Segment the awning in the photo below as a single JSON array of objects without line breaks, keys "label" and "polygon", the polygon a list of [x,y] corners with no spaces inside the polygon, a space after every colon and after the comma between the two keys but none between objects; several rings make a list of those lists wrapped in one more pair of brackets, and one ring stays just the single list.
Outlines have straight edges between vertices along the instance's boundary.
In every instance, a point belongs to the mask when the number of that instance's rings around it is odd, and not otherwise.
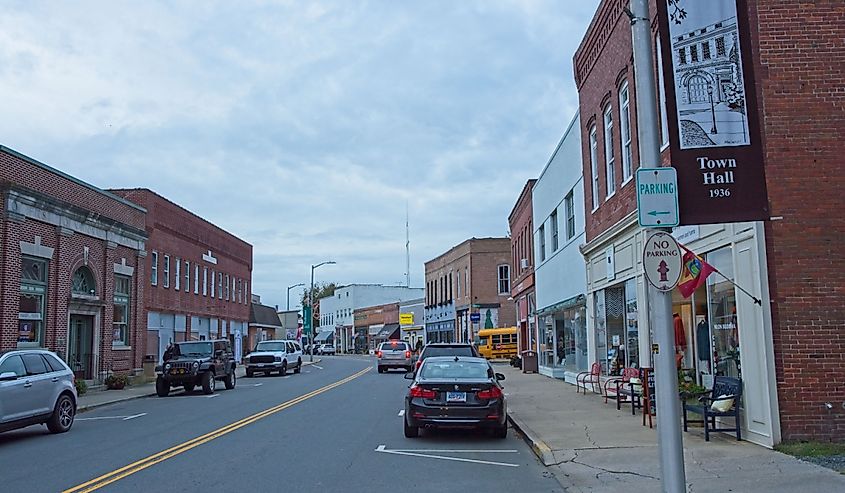
[{"label": "awning", "polygon": [[399,324],[385,324],[383,328],[379,332],[376,338],[383,339],[399,339]]},{"label": "awning", "polygon": [[384,327],[384,324],[373,324],[375,325],[370,325],[368,328],[368,334],[371,336],[377,336]]},{"label": "awning", "polygon": [[578,306],[585,305],[586,301],[585,295],[580,294],[566,300],[546,307],[536,311],[536,315],[541,316],[564,310]]},{"label": "awning", "polygon": [[317,334],[315,338],[315,342],[327,341],[328,340],[334,336],[334,332],[332,331],[325,331]]}]

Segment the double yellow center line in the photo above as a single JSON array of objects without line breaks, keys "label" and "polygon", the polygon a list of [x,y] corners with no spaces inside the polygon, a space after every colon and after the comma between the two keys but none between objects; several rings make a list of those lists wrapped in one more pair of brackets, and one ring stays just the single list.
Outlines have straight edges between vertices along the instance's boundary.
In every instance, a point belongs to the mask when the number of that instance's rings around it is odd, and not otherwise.
[{"label": "double yellow center line", "polygon": [[62,493],[86,493],[94,491],[119,480],[215,439],[276,413],[349,382],[367,373],[372,368],[368,367],[361,371],[343,379],[303,395],[237,421],[213,431],[147,457],[81,484],[63,491]]}]

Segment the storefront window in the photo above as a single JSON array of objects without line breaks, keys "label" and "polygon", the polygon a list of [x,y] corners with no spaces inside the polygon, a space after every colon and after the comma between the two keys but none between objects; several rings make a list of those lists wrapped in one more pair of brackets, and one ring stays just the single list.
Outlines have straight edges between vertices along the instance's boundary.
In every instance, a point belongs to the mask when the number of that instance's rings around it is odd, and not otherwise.
[{"label": "storefront window", "polygon": [[625,284],[625,305],[626,343],[626,347],[628,355],[628,361],[627,366],[640,368],[639,356],[638,335],[638,315],[637,298],[636,279],[629,279]]},{"label": "storefront window", "polygon": [[595,330],[596,352],[596,357],[602,366],[602,373],[607,375],[608,367],[608,361],[607,356],[608,352],[607,333],[605,306],[605,290],[599,290],[594,293],[595,299]]},{"label": "storefront window", "polygon": [[[713,343],[713,359],[716,375],[722,375],[736,377],[741,377],[741,366],[737,319],[735,290],[732,284],[719,275],[715,274],[709,277],[707,282],[710,325]],[[728,278],[733,278],[732,250],[729,246],[707,254],[706,260]]]},{"label": "storefront window", "polygon": [[615,286],[605,289],[606,316],[607,336],[607,366],[609,375],[617,375],[621,374],[621,370],[626,367],[627,355],[627,351],[625,337],[625,321],[624,286]]},{"label": "storefront window", "polygon": [[38,259],[24,256],[21,260],[21,268],[20,291],[18,317],[19,322],[18,343],[26,345],[42,345],[44,340],[43,333],[46,314],[47,261],[43,259]]},{"label": "storefront window", "polygon": [[113,307],[113,344],[130,346],[129,327],[130,287],[130,278],[126,276],[116,275],[115,280]]}]

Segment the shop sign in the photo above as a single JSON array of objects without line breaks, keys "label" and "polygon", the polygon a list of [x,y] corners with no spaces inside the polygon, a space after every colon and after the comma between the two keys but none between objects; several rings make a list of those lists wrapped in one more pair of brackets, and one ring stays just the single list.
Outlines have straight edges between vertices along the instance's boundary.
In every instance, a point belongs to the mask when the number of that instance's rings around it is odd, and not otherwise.
[{"label": "shop sign", "polygon": [[658,0],[657,5],[670,150],[672,165],[677,171],[680,225],[689,225],[767,220],[769,216],[760,123],[754,73],[747,0]]},{"label": "shop sign", "polygon": [[670,234],[663,232],[656,232],[647,239],[643,253],[643,264],[646,277],[651,285],[661,291],[670,291],[678,284],[682,267],[682,252],[676,240]]},{"label": "shop sign", "polygon": [[399,320],[401,325],[413,325],[414,323],[414,314],[412,313],[400,313]]},{"label": "shop sign", "polygon": [[481,317],[480,313],[476,313],[478,312],[474,313],[471,313],[470,316],[470,321],[473,322],[480,322]]}]

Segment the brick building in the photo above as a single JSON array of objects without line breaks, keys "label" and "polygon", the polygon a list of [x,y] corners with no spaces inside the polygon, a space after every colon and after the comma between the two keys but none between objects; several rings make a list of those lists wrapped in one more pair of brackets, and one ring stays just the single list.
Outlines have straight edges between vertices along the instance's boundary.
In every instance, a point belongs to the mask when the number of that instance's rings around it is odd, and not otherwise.
[{"label": "brick building", "polygon": [[[516,316],[514,301],[510,299],[511,243],[510,238],[471,238],[452,248],[443,254],[425,263],[426,299],[425,315],[426,329],[426,341],[431,342],[472,341],[478,330],[488,325],[495,327],[506,327],[515,326]],[[471,322],[473,312],[481,317],[479,322]]]},{"label": "brick building", "polygon": [[136,266],[143,265],[147,236],[144,229],[145,209],[120,197],[97,188],[5,147],[0,146],[0,192],[2,196],[3,212],[0,223],[0,351],[20,347],[40,347],[54,351],[66,361],[80,379],[99,382],[111,372],[130,373],[140,371],[145,351],[143,298],[147,274]]},{"label": "brick building", "polygon": [[537,351],[534,313],[536,306],[535,301],[534,274],[532,192],[536,179],[530,179],[525,184],[508,218],[511,242],[511,266],[513,267],[511,287],[511,295],[516,307],[516,320],[519,331],[518,344],[518,351],[530,350]]},{"label": "brick building", "polygon": [[373,351],[378,344],[389,339],[400,339],[399,314],[399,302],[371,306],[353,310],[354,325],[356,334],[356,351],[361,352],[365,350]]},{"label": "brick building", "polygon": [[252,246],[244,241],[148,189],[119,189],[110,191],[144,207],[147,212],[144,226],[147,234],[146,286],[144,292],[145,326],[147,330],[146,353],[160,360],[166,347],[171,341],[202,340],[223,337],[232,340],[238,358],[242,353],[250,314],[252,257]]},{"label": "brick building", "polygon": [[[685,367],[694,369],[697,380],[707,385],[716,374],[743,378],[743,437],[769,447],[786,439],[845,439],[845,361],[840,353],[845,337],[845,275],[838,267],[844,256],[839,244],[845,236],[845,220],[837,213],[842,203],[843,172],[839,160],[845,138],[845,96],[842,92],[845,28],[841,22],[845,7],[831,3],[794,4],[767,0],[747,3],[752,52],[743,54],[753,58],[771,221],[676,227],[673,235],[763,302],[761,307],[716,273],[687,300],[673,292],[673,306],[676,316],[675,350]],[[574,58],[579,99],[586,214],[586,243],[581,249],[587,263],[588,348],[590,361],[600,361],[608,374],[627,366],[650,366],[650,331],[640,254],[644,237],[637,223],[633,173],[640,165],[651,167],[659,163],[639,163],[630,22],[618,1],[602,1]],[[734,25],[727,18],[686,37],[684,46],[670,52],[678,66],[705,56],[721,56],[731,41],[717,30]],[[660,49],[656,51],[662,162],[671,162]],[[690,74],[680,97],[692,102],[707,74]],[[713,105],[718,109],[731,80],[718,80]],[[712,73],[713,81],[728,75]],[[656,5],[651,1],[650,12],[655,17]],[[652,22],[655,43],[658,23]]]}]

